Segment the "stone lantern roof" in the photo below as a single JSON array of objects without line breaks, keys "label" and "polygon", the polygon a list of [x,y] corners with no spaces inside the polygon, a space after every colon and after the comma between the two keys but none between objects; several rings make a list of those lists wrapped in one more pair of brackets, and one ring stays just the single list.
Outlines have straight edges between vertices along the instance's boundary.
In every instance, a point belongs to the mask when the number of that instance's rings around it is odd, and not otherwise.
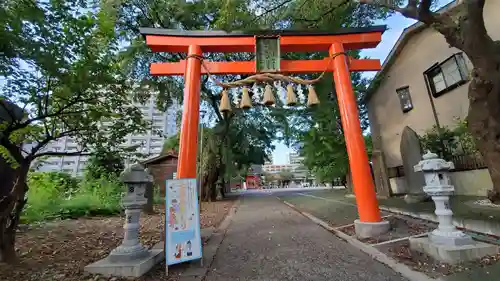
[{"label": "stone lantern roof", "polygon": [[434,171],[447,171],[455,168],[453,162],[448,162],[442,159],[438,158],[438,155],[429,151],[427,151],[427,153],[422,156],[423,160],[421,160],[418,164],[414,166],[414,170],[415,172]]}]

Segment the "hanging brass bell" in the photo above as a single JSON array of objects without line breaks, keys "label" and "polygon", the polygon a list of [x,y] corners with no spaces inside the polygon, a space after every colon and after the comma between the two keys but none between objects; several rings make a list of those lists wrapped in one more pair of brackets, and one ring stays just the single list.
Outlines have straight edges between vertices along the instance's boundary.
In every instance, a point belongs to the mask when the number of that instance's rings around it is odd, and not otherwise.
[{"label": "hanging brass bell", "polygon": [[319,100],[316,93],[314,88],[312,85],[308,85],[308,94],[307,105],[310,107],[314,106],[319,104]]},{"label": "hanging brass bell", "polygon": [[263,98],[263,104],[267,106],[273,105],[275,102],[275,98],[272,91],[272,86],[268,84],[265,86],[265,90]]},{"label": "hanging brass bell", "polygon": [[220,113],[229,112],[231,111],[231,107],[228,94],[226,89],[225,88],[222,92],[221,97],[219,108]]},{"label": "hanging brass bell", "polygon": [[248,88],[247,87],[243,87],[242,92],[242,96],[240,104],[240,108],[244,109],[248,109],[252,107],[252,102],[250,97]]},{"label": "hanging brass bell", "polygon": [[286,105],[289,106],[295,106],[297,103],[297,98],[294,92],[292,84],[288,84],[290,85],[287,85]]}]

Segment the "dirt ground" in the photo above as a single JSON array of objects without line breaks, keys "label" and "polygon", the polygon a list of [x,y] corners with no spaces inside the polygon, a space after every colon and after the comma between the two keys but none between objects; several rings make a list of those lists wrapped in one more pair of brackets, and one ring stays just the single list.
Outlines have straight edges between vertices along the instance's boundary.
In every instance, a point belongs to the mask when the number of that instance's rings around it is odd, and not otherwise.
[{"label": "dirt ground", "polygon": [[[116,217],[82,218],[74,220],[52,221],[38,225],[21,226],[17,238],[17,250],[19,261],[16,265],[0,264],[0,280],[5,281],[43,280],[58,281],[76,281],[121,280],[117,278],[107,278],[86,274],[83,270],[86,265],[104,257],[114,248],[119,245],[123,237],[123,216]],[[141,214],[141,242],[146,246],[150,247],[159,242],[164,223],[164,211],[162,206],[157,206],[155,215]],[[220,201],[222,202],[202,203],[200,210],[200,222],[202,228],[211,227],[217,227],[227,214],[234,201]],[[163,264],[159,266],[138,280],[144,281],[173,280],[165,277]]]}]

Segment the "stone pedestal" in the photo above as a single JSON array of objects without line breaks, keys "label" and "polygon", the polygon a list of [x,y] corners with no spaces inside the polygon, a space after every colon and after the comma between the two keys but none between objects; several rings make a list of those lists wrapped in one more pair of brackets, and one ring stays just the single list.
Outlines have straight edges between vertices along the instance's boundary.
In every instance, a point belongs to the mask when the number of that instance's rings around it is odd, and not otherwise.
[{"label": "stone pedestal", "polygon": [[454,193],[454,188],[449,177],[448,172],[454,166],[452,162],[447,162],[440,158],[434,153],[428,152],[419,163],[414,167],[416,171],[420,171],[424,172],[426,184],[422,190],[431,197],[435,204],[435,213],[439,222],[438,228],[432,231],[427,237],[421,238],[410,239],[410,248],[415,251],[423,252],[440,261],[454,264],[480,258],[486,255],[494,254],[498,253],[498,247],[494,245],[474,241],[470,236],[459,230],[453,224],[452,217],[453,213],[450,206],[449,197]]},{"label": "stone pedestal", "polygon": [[95,274],[100,274],[104,276],[140,277],[146,273],[157,264],[163,261],[165,257],[163,246],[163,242],[159,242],[162,244],[160,248],[155,247],[152,249],[145,252],[147,254],[139,258],[135,258],[128,261],[124,259],[120,261],[111,260],[109,256],[92,264],[85,266],[84,271]]},{"label": "stone pedestal", "polygon": [[151,184],[152,180],[151,176],[147,173],[141,165],[137,164],[128,168],[122,173],[121,178],[127,187],[126,194],[122,200],[122,204],[125,210],[124,237],[122,243],[116,248],[105,258],[85,267],[85,271],[92,273],[96,273],[108,276],[139,277],[151,269],[157,263],[161,261],[164,257],[163,247],[161,244],[151,250],[146,249],[139,241],[140,219],[140,215],[143,207],[147,201],[144,195],[147,184]]},{"label": "stone pedestal", "polygon": [[375,237],[388,232],[391,228],[390,223],[389,221],[373,222],[362,222],[356,219],[354,223],[356,236],[359,238],[368,238]]},{"label": "stone pedestal", "polygon": [[494,245],[481,242],[473,241],[472,244],[462,245],[456,245],[438,244],[430,239],[430,237],[425,237],[421,238],[410,238],[410,249],[416,251],[425,253],[437,260],[451,264],[455,264],[479,259],[487,255],[496,255],[498,252],[498,247]]}]

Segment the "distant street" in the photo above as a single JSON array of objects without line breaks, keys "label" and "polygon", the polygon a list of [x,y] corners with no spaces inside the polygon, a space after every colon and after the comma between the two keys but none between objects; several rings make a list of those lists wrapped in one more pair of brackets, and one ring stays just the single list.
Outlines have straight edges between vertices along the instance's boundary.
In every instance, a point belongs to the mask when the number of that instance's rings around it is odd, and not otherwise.
[{"label": "distant street", "polygon": [[[333,188],[324,186],[319,186],[321,187],[308,187],[280,188],[273,188],[255,189],[251,189],[238,191],[233,193],[234,195],[255,196],[255,195],[259,196],[263,195],[264,196],[272,195],[273,194],[278,195],[282,195],[293,194],[298,192],[302,193],[306,193],[311,191],[324,190],[330,190]],[[342,187],[334,187],[334,189],[338,189]]]}]

